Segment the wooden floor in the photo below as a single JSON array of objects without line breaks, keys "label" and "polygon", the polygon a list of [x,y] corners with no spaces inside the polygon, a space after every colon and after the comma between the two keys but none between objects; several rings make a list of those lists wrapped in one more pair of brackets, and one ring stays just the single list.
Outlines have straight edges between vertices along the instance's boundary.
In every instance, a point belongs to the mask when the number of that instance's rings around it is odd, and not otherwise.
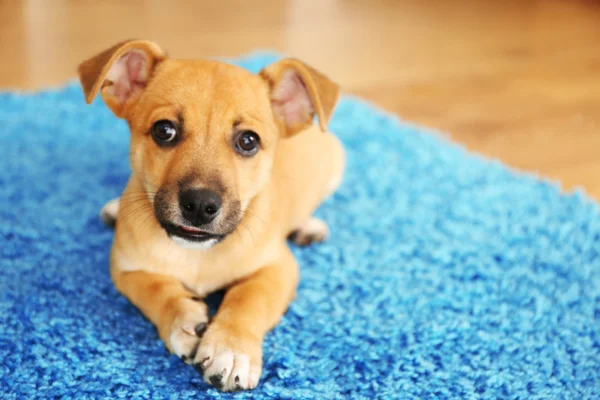
[{"label": "wooden floor", "polygon": [[159,1],[0,0],[0,88],[37,88],[60,83],[72,77],[79,61],[116,42],[128,38],[147,38],[157,41],[174,57],[189,58],[238,55],[260,48],[278,50],[303,59],[337,80],[346,91],[365,97],[405,118],[450,133],[453,138],[474,150],[501,159],[514,166],[561,180],[567,189],[581,185],[593,196],[600,200],[600,1],[552,0],[477,1],[459,0],[277,0]]}]

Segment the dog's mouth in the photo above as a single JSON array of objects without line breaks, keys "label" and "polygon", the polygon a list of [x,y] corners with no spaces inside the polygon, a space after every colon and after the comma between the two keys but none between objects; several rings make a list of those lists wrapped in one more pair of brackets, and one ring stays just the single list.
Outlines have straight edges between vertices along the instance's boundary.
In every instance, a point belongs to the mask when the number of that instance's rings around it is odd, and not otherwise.
[{"label": "dog's mouth", "polygon": [[165,230],[169,236],[184,239],[191,242],[198,242],[196,243],[206,242],[212,240],[218,242],[224,239],[225,235],[208,232],[192,227],[168,223],[168,224],[163,223],[162,226]]}]

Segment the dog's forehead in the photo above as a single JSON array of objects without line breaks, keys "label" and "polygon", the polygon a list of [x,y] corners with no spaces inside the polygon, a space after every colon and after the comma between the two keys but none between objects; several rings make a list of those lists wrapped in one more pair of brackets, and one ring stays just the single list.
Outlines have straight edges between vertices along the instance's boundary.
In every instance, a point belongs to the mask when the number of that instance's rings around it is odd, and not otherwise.
[{"label": "dog's forehead", "polygon": [[186,128],[198,132],[230,132],[232,127],[243,121],[246,129],[259,129],[263,132],[274,131],[272,111],[268,84],[261,77],[239,67],[214,61],[174,60],[169,59],[160,63],[136,107],[131,122],[133,129],[147,130],[149,124],[159,119],[184,119]]},{"label": "dog's forehead", "polygon": [[165,99],[170,98],[174,101],[186,103],[211,103],[215,101],[226,101],[232,104],[251,105],[268,99],[266,83],[258,76],[237,66],[210,60],[165,60],[157,69],[152,86],[153,91],[160,90]]}]

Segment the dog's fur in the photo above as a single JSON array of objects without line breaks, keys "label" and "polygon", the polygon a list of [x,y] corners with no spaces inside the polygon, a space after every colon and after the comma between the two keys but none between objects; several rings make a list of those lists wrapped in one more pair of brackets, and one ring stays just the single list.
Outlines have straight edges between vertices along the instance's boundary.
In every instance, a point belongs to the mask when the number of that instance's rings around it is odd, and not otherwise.
[{"label": "dog's fur", "polygon": [[[131,132],[130,160],[133,172],[121,197],[110,202],[103,211],[103,218],[110,223],[116,218],[115,237],[111,254],[111,274],[117,288],[151,320],[168,349],[199,369],[207,382],[223,390],[251,389],[257,385],[261,374],[263,337],[278,321],[294,296],[299,276],[297,264],[286,242],[287,236],[303,246],[327,237],[327,225],[311,216],[320,203],[336,189],[342,179],[344,156],[340,142],[325,129],[338,97],[338,87],[319,72],[295,59],[284,59],[269,66],[256,75],[238,67],[213,61],[170,59],[154,42],[135,40],[120,43],[83,62],[78,69],[87,102],[92,102],[98,92],[115,115],[128,121]],[[182,219],[178,198],[184,188],[203,188],[213,190],[221,196],[222,206],[217,218],[201,229],[219,236],[199,243],[166,234],[165,223],[193,228]],[[172,120],[178,128],[178,143],[167,147],[157,145],[149,132],[157,120]],[[236,133],[252,129],[260,138],[260,150],[253,157],[242,157],[233,149]],[[210,323],[203,297],[220,288],[228,288],[220,308]],[[320,126],[312,125],[316,114]]]}]

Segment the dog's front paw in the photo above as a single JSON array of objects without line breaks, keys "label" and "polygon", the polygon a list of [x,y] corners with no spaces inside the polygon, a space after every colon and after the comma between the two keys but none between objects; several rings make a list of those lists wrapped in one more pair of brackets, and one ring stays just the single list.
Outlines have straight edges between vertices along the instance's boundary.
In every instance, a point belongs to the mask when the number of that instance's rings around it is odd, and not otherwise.
[{"label": "dog's front paw", "polygon": [[311,217],[305,223],[300,226],[289,235],[289,240],[299,246],[308,246],[312,244],[321,242],[327,239],[329,234],[329,230],[327,224],[323,221],[317,218]]},{"label": "dog's front paw", "polygon": [[183,298],[178,300],[166,332],[163,338],[170,351],[178,356],[188,364],[193,364],[195,358],[200,344],[200,340],[208,327],[209,319],[206,305],[200,298]]},{"label": "dog's front paw", "polygon": [[257,386],[262,370],[262,343],[260,339],[234,329],[229,329],[215,324],[210,326],[202,339],[197,353],[195,366],[202,375],[206,382],[223,391],[232,391],[252,389]]}]

